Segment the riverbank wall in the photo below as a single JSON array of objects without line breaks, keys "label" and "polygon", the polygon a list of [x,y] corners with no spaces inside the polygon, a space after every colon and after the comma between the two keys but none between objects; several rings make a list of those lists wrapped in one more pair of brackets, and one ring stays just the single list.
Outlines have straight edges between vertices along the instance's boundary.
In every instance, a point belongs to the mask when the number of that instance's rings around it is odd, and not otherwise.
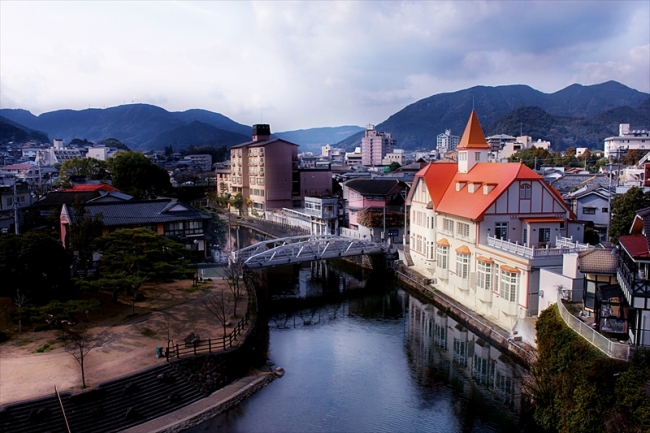
[{"label": "riverbank wall", "polygon": [[449,297],[436,290],[429,284],[429,280],[419,274],[412,271],[403,265],[396,265],[394,269],[397,280],[403,285],[419,294],[445,312],[464,324],[468,329],[484,338],[494,346],[507,353],[527,368],[537,358],[536,350],[525,343],[518,342],[509,337],[509,332],[493,323],[486,318],[471,310]]}]

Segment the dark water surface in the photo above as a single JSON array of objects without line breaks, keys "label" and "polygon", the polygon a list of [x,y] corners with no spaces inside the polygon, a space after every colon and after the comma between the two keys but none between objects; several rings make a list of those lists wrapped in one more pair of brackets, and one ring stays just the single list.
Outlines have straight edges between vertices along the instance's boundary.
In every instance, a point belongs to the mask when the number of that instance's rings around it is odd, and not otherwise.
[{"label": "dark water surface", "polygon": [[286,370],[285,376],[274,381],[237,407],[189,431],[193,433],[210,432],[506,432],[535,430],[522,420],[521,378],[526,374],[521,367],[433,305],[420,301],[384,278],[341,263],[272,268],[266,275],[274,299],[269,319],[271,360]]}]

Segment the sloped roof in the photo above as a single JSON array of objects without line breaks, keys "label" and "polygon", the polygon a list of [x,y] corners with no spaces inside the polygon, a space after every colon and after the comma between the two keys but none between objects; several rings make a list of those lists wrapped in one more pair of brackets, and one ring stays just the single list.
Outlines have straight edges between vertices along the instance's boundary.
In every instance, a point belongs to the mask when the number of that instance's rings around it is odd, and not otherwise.
[{"label": "sloped roof", "polygon": [[618,240],[619,244],[624,248],[633,259],[639,259],[646,260],[650,259],[650,251],[646,237],[640,234],[636,234],[634,235],[628,235],[619,237]]},{"label": "sloped roof", "polygon": [[33,204],[39,207],[59,207],[65,204],[70,204],[74,203],[76,197],[79,197],[83,202],[87,202],[102,195],[99,191],[69,191],[71,192],[63,191],[52,191]]},{"label": "sloped roof", "polygon": [[102,190],[107,192],[110,191],[119,191],[119,189],[111,185],[104,183],[100,183],[98,184],[76,184],[71,188],[67,188],[64,190],[69,192],[84,191],[93,191]]},{"label": "sloped roof", "polygon": [[615,275],[618,267],[618,260],[617,256],[612,254],[612,249],[595,248],[578,253],[578,263],[580,271],[584,273],[602,274]]},{"label": "sloped roof", "polygon": [[133,201],[98,203],[87,203],[85,206],[87,211],[93,216],[101,213],[104,226],[126,226],[141,225],[170,222],[189,220],[206,219],[212,218],[211,216],[175,199],[158,199],[147,201]]},{"label": "sloped roof", "polygon": [[397,186],[402,183],[405,188],[407,186],[401,181],[397,179],[367,179],[353,179],[344,183],[345,186],[363,195],[387,195]]},{"label": "sloped roof", "polygon": [[565,174],[564,176],[551,182],[551,185],[561,193],[564,194],[571,192],[574,188],[589,185],[598,185],[607,188],[610,183],[609,179],[607,176],[600,174],[592,175],[594,174]]},{"label": "sloped roof", "polygon": [[473,109],[461,139],[455,150],[470,149],[491,149],[487,142],[475,111]]}]

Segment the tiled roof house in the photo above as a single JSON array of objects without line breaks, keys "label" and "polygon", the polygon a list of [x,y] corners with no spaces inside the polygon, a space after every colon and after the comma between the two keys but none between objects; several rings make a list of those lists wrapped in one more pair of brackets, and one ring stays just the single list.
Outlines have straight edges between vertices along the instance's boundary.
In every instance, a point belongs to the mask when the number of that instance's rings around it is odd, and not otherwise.
[{"label": "tiled roof house", "polygon": [[487,316],[506,329],[512,329],[520,318],[536,315],[538,310],[538,293],[543,282],[539,282],[540,268],[546,266],[562,266],[562,254],[578,247],[570,237],[582,239],[582,225],[575,222],[575,217],[556,190],[548,185],[539,175],[521,163],[499,163],[487,162],[490,148],[486,141],[476,113],[472,112],[458,148],[458,162],[432,162],[416,174],[407,201],[410,206],[410,251],[414,269],[432,280],[437,289],[472,309]]}]

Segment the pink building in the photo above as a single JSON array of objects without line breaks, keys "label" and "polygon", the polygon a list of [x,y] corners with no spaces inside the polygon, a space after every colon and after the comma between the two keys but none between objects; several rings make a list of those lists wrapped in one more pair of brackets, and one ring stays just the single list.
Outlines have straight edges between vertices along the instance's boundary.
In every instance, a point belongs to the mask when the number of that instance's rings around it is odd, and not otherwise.
[{"label": "pink building", "polygon": [[361,151],[362,155],[362,159],[361,163],[366,166],[381,166],[384,158],[388,153],[392,153],[394,150],[396,141],[392,138],[391,133],[379,132],[374,129],[374,125],[368,125],[366,128],[365,134],[362,138]]}]

